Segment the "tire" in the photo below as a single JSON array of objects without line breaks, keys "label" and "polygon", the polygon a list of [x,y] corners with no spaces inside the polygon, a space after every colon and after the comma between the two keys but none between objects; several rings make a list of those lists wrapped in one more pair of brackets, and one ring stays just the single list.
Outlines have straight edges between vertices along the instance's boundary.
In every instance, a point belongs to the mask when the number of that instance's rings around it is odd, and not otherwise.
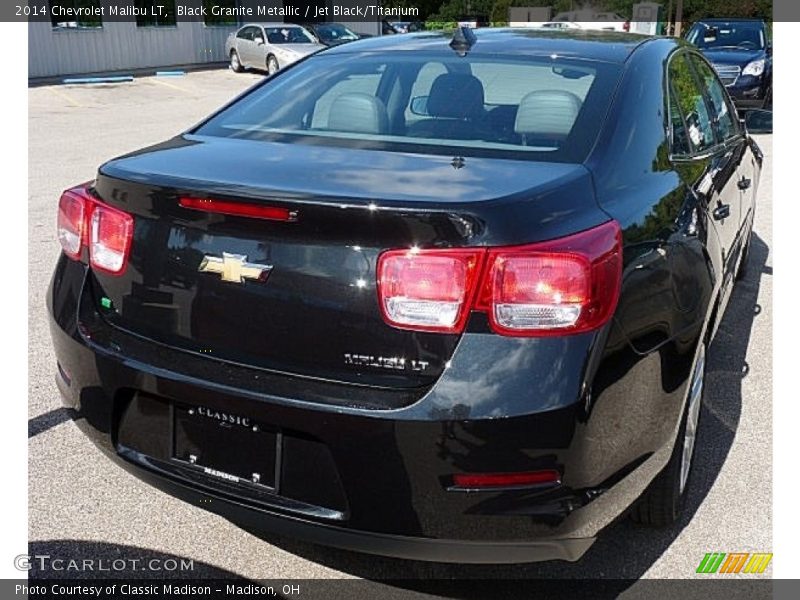
[{"label": "tire", "polygon": [[236,50],[231,50],[230,55],[230,66],[231,70],[237,73],[240,73],[244,71],[244,69],[239,58],[238,54]]},{"label": "tire", "polygon": [[688,391],[686,405],[673,452],[667,465],[656,477],[632,510],[631,517],[634,521],[642,525],[654,527],[663,527],[673,524],[678,520],[685,501],[697,437],[697,430],[704,389],[707,342],[702,342],[699,349]]},{"label": "tire", "polygon": [[274,75],[280,68],[278,61],[274,55],[271,54],[267,56],[266,67],[267,65],[267,73],[270,75]]}]

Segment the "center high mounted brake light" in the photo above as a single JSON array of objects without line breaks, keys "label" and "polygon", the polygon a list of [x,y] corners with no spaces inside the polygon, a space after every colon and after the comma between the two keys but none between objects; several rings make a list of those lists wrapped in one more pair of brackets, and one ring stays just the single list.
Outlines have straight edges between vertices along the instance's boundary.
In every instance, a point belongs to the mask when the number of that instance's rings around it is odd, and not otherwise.
[{"label": "center high mounted brake light", "polygon": [[515,247],[393,250],[382,253],[378,262],[378,290],[380,307],[387,324],[403,329],[460,334],[463,330],[471,310],[487,312],[492,331],[509,336],[541,336],[571,334],[597,329],[608,321],[616,308],[621,284],[622,258],[621,230],[614,220],[597,227],[556,240]]}]

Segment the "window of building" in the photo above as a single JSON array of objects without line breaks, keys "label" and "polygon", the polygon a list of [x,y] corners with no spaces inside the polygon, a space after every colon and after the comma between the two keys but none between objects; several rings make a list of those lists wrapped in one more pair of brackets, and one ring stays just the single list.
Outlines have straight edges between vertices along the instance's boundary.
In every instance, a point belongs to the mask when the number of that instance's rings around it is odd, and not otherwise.
[{"label": "window of building", "polygon": [[[203,5],[205,9],[204,24],[207,26],[229,26],[238,24],[235,16],[230,16],[237,7],[237,0],[203,0]],[[212,8],[218,7],[217,12],[222,14],[212,15]],[[225,17],[224,13],[230,11],[229,15]]]},{"label": "window of building", "polygon": [[135,7],[143,14],[136,15],[136,23],[137,27],[172,27],[176,26],[176,19],[175,0],[135,0]]},{"label": "window of building", "polygon": [[[102,17],[100,13],[100,0],[49,0],[49,11],[52,27],[57,28],[97,28],[102,27]],[[81,13],[80,17],[71,16],[77,13]]]}]

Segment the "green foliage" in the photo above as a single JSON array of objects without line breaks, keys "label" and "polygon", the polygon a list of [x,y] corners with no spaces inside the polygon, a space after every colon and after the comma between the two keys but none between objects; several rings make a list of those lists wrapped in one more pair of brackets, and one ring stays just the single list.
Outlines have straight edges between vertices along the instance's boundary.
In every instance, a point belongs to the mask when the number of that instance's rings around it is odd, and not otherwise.
[{"label": "green foliage", "polygon": [[204,24],[207,26],[231,26],[237,24],[237,18],[233,16],[212,15],[212,9],[215,5],[224,8],[234,9],[237,5],[236,0],[203,0],[203,5],[206,9],[207,13],[204,19]]},{"label": "green foliage", "polygon": [[[580,10],[583,3],[579,1],[567,0],[388,0],[384,5],[391,6],[419,6],[421,18],[441,22],[455,21],[462,17],[470,15],[486,15],[494,22],[507,22],[509,8],[513,6],[529,6],[533,7],[548,6],[552,7],[552,15],[565,11]],[[772,0],[683,0],[683,22],[689,24],[703,17],[757,17],[772,21]],[[632,15],[632,7],[640,0],[598,0],[593,3],[596,10],[604,12],[616,12],[629,19]],[[661,0],[665,12],[670,0]],[[674,12],[678,0],[673,0],[672,7]]]},{"label": "green foliage", "polygon": [[437,11],[442,4],[442,0],[385,0],[381,3],[383,7],[404,8],[417,8],[420,14],[416,17],[409,17],[408,20],[420,20],[424,21],[430,18]]}]

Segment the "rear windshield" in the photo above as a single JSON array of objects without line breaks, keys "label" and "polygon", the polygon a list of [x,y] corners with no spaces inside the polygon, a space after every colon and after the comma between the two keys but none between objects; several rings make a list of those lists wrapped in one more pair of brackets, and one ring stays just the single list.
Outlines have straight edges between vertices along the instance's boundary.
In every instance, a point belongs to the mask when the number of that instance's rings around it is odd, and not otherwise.
[{"label": "rear windshield", "polygon": [[419,52],[380,54],[320,54],[283,72],[210,119],[193,133],[200,135],[260,139],[270,141],[424,153],[504,157],[578,163],[586,157],[598,133],[620,73],[619,65],[554,57],[426,55]]}]

